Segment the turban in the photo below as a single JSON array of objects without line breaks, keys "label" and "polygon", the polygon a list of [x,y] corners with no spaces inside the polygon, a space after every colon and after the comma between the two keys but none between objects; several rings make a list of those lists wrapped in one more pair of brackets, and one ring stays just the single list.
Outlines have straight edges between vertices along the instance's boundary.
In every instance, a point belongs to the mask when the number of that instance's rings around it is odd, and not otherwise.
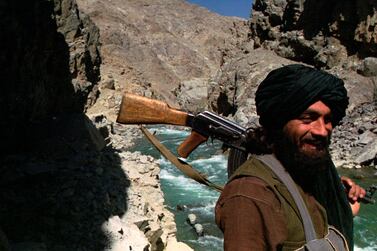
[{"label": "turban", "polygon": [[260,124],[266,128],[271,129],[281,128],[290,120],[298,116],[314,103],[320,100],[330,108],[332,113],[332,123],[334,127],[339,124],[340,120],[345,116],[345,112],[348,105],[348,101],[347,92],[344,86],[344,82],[340,79],[328,73],[313,68],[298,64],[293,64],[276,69],[270,72],[258,87],[255,97],[257,113],[260,117]]}]

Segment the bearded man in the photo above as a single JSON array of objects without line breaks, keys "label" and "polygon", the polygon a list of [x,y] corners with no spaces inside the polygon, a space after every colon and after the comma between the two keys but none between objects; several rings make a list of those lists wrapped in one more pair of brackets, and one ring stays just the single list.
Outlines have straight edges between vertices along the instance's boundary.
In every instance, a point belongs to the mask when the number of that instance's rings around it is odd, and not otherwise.
[{"label": "bearded man", "polygon": [[254,155],[238,168],[229,180],[216,205],[216,222],[224,234],[224,249],[233,251],[242,250],[334,250],[353,250],[353,214],[357,214],[359,207],[358,200],[365,195],[365,191],[347,178],[340,178],[334,166],[329,153],[330,136],[333,129],[345,115],[348,104],[347,93],[342,80],[328,73],[305,66],[296,64],[282,67],[269,73],[259,86],[256,93],[256,106],[261,126],[261,141],[271,154],[265,155]]}]

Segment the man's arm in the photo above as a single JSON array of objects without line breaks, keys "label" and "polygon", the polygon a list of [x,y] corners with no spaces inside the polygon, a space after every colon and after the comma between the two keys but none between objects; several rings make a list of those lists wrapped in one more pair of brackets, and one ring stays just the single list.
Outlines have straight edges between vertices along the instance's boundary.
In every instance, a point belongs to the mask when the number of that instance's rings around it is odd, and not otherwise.
[{"label": "man's arm", "polygon": [[216,206],[216,222],[219,227],[224,233],[224,251],[231,251],[262,250],[275,250],[285,240],[287,236],[286,224],[283,211],[281,209],[280,203],[273,193],[269,190],[265,188],[265,184],[260,179],[253,177],[246,177],[234,180],[226,186]]},{"label": "man's arm", "polygon": [[342,184],[343,184],[345,188],[345,192],[347,193],[348,199],[352,210],[353,216],[357,215],[360,209],[360,204],[359,199],[363,198],[364,197],[366,193],[365,189],[364,189],[358,185],[349,178],[344,176],[341,177]]}]

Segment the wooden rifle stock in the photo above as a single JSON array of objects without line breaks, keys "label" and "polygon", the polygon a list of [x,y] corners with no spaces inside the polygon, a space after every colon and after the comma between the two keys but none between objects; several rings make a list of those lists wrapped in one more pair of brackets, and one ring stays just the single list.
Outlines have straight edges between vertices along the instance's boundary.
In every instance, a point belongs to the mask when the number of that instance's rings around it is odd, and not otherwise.
[{"label": "wooden rifle stock", "polygon": [[180,125],[184,126],[187,125],[188,113],[172,108],[167,104],[161,101],[151,99],[126,92],[123,96],[120,108],[117,119],[117,123],[128,124],[165,124]]},{"label": "wooden rifle stock", "polygon": [[[188,124],[189,114],[185,112],[172,108],[164,102],[125,92],[123,96],[118,115],[117,120],[118,123],[127,124],[166,124],[186,126],[190,126]],[[192,131],[191,135],[178,147],[177,151],[180,156],[185,158],[202,143],[208,139],[208,136],[204,136],[194,131]]]}]

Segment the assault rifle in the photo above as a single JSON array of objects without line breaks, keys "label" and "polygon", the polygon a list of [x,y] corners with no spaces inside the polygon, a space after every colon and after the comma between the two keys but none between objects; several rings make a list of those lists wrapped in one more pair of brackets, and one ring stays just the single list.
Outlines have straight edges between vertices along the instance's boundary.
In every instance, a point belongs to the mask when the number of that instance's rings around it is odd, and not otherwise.
[{"label": "assault rifle", "polygon": [[214,113],[207,111],[201,112],[196,115],[172,108],[164,102],[128,93],[123,94],[122,101],[117,119],[117,123],[130,124],[166,124],[184,126],[193,128],[191,134],[177,149],[178,155],[185,158],[202,143],[208,140],[208,138],[217,139],[223,142],[224,146],[233,148],[241,151],[246,152],[245,146],[247,141],[247,129]]}]

